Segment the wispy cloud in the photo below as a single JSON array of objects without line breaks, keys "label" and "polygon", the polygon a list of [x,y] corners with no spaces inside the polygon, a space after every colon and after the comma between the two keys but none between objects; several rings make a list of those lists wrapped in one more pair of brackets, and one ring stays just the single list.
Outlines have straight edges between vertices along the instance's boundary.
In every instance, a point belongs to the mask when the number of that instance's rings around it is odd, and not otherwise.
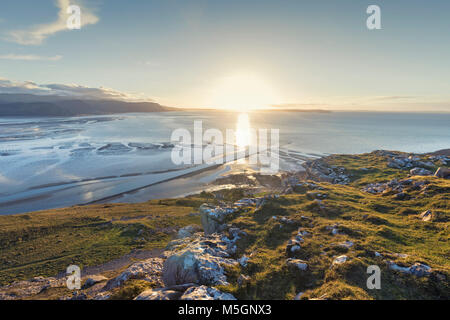
[{"label": "wispy cloud", "polygon": [[59,32],[67,30],[67,20],[70,15],[67,11],[67,8],[71,5],[78,5],[81,9],[81,27],[91,24],[96,24],[100,19],[88,9],[80,5],[79,1],[69,0],[57,0],[55,5],[59,8],[58,17],[56,21],[50,23],[40,24],[27,29],[19,30],[14,30],[7,33],[6,40],[18,43],[24,45],[39,45],[48,37]]},{"label": "wispy cloud", "polygon": [[49,56],[40,56],[31,54],[27,55],[17,54],[7,54],[5,55],[0,55],[0,59],[7,60],[11,60],[32,61],[56,61],[61,59],[62,57],[61,55]]}]

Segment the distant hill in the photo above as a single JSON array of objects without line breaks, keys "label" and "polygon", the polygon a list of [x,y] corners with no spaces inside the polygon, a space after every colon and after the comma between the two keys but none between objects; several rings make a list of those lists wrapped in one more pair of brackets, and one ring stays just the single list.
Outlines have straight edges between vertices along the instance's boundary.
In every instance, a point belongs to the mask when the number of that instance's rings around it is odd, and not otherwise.
[{"label": "distant hill", "polygon": [[143,112],[161,112],[175,110],[172,108],[166,107],[154,102],[129,102],[117,100],[102,100],[84,99],[76,97],[48,96],[43,96],[27,94],[0,94],[0,116],[70,116],[93,115],[111,114],[116,113]]}]

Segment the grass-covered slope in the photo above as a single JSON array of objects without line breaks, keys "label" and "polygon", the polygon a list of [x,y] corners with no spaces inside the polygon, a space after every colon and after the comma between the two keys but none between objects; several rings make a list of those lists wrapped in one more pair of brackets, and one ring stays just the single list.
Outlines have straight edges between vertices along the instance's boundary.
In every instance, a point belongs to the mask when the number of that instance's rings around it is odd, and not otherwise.
[{"label": "grass-covered slope", "polygon": [[[227,222],[247,233],[237,242],[238,248],[234,258],[238,259],[245,255],[249,258],[246,266],[238,265],[227,269],[228,286],[219,286],[220,290],[232,293],[237,299],[291,299],[301,292],[301,298],[350,299],[450,299],[450,253],[450,180],[431,176],[408,176],[410,167],[393,168],[382,152],[358,155],[335,155],[321,159],[323,164],[332,168],[341,168],[350,179],[346,185],[312,181],[295,186],[292,190],[269,200],[262,206],[241,208],[228,217]],[[204,202],[217,203],[218,199],[233,202],[247,195],[250,189],[222,190],[220,198],[208,193],[182,199],[153,201],[137,204],[95,205],[9,216],[0,216],[0,283],[7,283],[40,275],[53,276],[73,263],[81,266],[96,265],[121,256],[135,248],[150,249],[164,247],[172,237],[175,230],[185,225],[201,223],[199,217],[191,214]],[[395,188],[386,188],[385,192],[375,193],[364,191],[367,184],[388,182],[393,179],[412,179],[402,186],[403,197],[399,197]],[[421,277],[392,270],[388,265],[389,260],[406,268],[418,262],[430,266],[433,271],[427,276]],[[381,270],[381,290],[366,287],[368,265],[378,265]],[[287,258],[301,259],[309,266],[305,271],[287,266]],[[288,249],[288,242],[296,237],[300,230],[303,234],[300,249],[294,252]],[[120,297],[133,297],[146,288],[135,285],[124,289],[133,291]],[[345,254],[349,259],[343,264],[333,265],[334,258]],[[433,215],[430,221],[422,221],[420,214],[429,209]],[[430,170],[434,170],[440,163],[431,163]]]},{"label": "grass-covered slope", "polygon": [[16,215],[0,216],[0,284],[9,283],[16,280],[27,279],[37,276],[53,276],[64,271],[71,263],[82,267],[96,265],[106,262],[124,255],[134,249],[151,249],[164,247],[178,228],[191,224],[199,222],[199,218],[188,214],[200,204],[194,199],[181,200],[153,201],[137,204],[116,204],[81,206]]},{"label": "grass-covered slope", "polygon": [[[349,185],[342,185],[314,182],[318,187],[299,187],[294,189],[294,193],[280,196],[258,209],[248,208],[229,221],[250,235],[240,241],[238,255],[244,254],[250,257],[247,267],[238,267],[229,271],[236,281],[240,273],[250,277],[248,283],[240,287],[236,284],[223,288],[241,299],[291,299],[300,292],[304,292],[301,298],[353,299],[425,299],[450,298],[449,276],[450,266],[450,219],[450,180],[433,177],[411,177],[413,183],[403,191],[409,196],[403,200],[397,200],[394,193],[374,194],[361,191],[361,187],[368,183],[387,181],[394,178],[406,178],[409,170],[394,169],[387,167],[385,158],[374,153],[354,156],[350,155],[333,156],[323,159],[331,166],[343,166],[352,179]],[[402,266],[410,266],[416,262],[425,263],[434,270],[431,276],[419,278],[408,274],[403,274],[388,268],[387,261],[393,261]],[[366,285],[368,265],[378,265],[381,270],[381,290],[369,290]],[[299,229],[308,233],[301,244],[301,249],[293,253],[286,250],[288,241],[295,238]],[[286,267],[287,257],[300,258],[309,264],[306,272]],[[345,264],[332,266],[333,258],[344,254],[350,259]],[[424,210],[433,211],[433,221],[424,222],[419,216]],[[413,186],[416,181],[430,182],[420,189]],[[285,223],[272,216],[286,216],[292,223]],[[350,248],[340,245],[350,240],[353,244]],[[323,200],[317,201],[315,193],[319,193]],[[333,235],[331,231],[335,227],[339,233]]]}]

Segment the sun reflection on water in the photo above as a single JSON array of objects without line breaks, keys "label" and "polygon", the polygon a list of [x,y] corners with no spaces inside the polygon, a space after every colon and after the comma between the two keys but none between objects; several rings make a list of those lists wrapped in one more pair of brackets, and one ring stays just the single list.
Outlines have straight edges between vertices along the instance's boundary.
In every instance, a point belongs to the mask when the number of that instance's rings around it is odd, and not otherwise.
[{"label": "sun reflection on water", "polygon": [[236,145],[241,148],[244,148],[250,145],[251,138],[251,134],[249,117],[247,113],[242,113],[238,115],[238,117],[236,127]]}]

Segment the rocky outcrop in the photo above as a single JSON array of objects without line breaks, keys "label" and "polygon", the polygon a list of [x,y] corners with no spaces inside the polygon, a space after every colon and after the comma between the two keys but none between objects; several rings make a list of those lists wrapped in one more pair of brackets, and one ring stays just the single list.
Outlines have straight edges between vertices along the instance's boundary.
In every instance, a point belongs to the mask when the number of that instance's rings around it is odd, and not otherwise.
[{"label": "rocky outcrop", "polygon": [[199,226],[195,225],[190,225],[179,229],[177,236],[177,238],[181,239],[184,238],[193,236],[194,233],[201,231],[201,229]]},{"label": "rocky outcrop", "polygon": [[133,264],[118,276],[108,281],[105,287],[106,290],[110,290],[117,287],[121,286],[124,282],[130,279],[141,279],[158,285],[162,285],[161,277],[163,262],[162,258],[151,258],[146,260],[138,262]]},{"label": "rocky outcrop", "polygon": [[397,265],[395,262],[391,261],[387,261],[386,263],[391,270],[400,271],[398,272],[414,275],[418,277],[428,276],[431,274],[432,268],[427,265],[420,263],[416,263],[409,267],[405,267]]},{"label": "rocky outcrop", "polygon": [[230,254],[235,250],[234,242],[223,236],[216,234],[208,236],[204,236],[198,234],[192,239],[187,239],[186,241],[178,240],[172,241],[168,246],[168,250],[163,254],[167,257],[163,267],[163,281],[166,286],[170,285],[181,284],[190,282],[203,285],[227,284],[225,272],[223,266],[228,265],[233,265],[239,263],[235,260],[230,258]]},{"label": "rocky outcrop", "polygon": [[432,172],[429,170],[423,168],[417,167],[410,170],[410,175],[414,176],[416,175],[423,176],[427,176],[432,175]]},{"label": "rocky outcrop", "polygon": [[225,207],[213,206],[206,204],[202,204],[199,209],[200,214],[201,218],[201,221],[205,235],[209,235],[219,231],[220,227],[225,221],[226,217],[235,211],[232,207]]},{"label": "rocky outcrop", "polygon": [[391,168],[400,169],[405,169],[417,167],[430,168],[434,167],[434,163],[430,161],[422,155],[411,154],[407,154],[396,152],[382,151],[380,150],[373,153],[386,157],[387,162],[387,166]]},{"label": "rocky outcrop", "polygon": [[0,288],[0,300],[9,300],[24,299],[38,294],[50,288],[65,286],[66,282],[66,279],[59,279],[52,277],[48,278],[40,277],[35,277],[30,280],[22,281],[18,281],[6,286]]},{"label": "rocky outcrop", "polygon": [[429,181],[415,181],[412,179],[403,179],[401,180],[393,179],[389,181],[382,183],[371,183],[364,186],[361,190],[364,192],[375,194],[380,194],[384,196],[392,195],[395,199],[400,200],[408,199],[410,197],[406,191],[407,188],[414,190],[420,190],[424,191],[426,189],[426,185],[429,184]]},{"label": "rocky outcrop", "polygon": [[321,182],[327,182],[337,184],[346,184],[350,182],[350,178],[346,171],[344,167],[330,166],[325,162],[323,158],[319,158],[321,159],[310,160],[301,165],[305,168],[307,178],[313,180]]}]

